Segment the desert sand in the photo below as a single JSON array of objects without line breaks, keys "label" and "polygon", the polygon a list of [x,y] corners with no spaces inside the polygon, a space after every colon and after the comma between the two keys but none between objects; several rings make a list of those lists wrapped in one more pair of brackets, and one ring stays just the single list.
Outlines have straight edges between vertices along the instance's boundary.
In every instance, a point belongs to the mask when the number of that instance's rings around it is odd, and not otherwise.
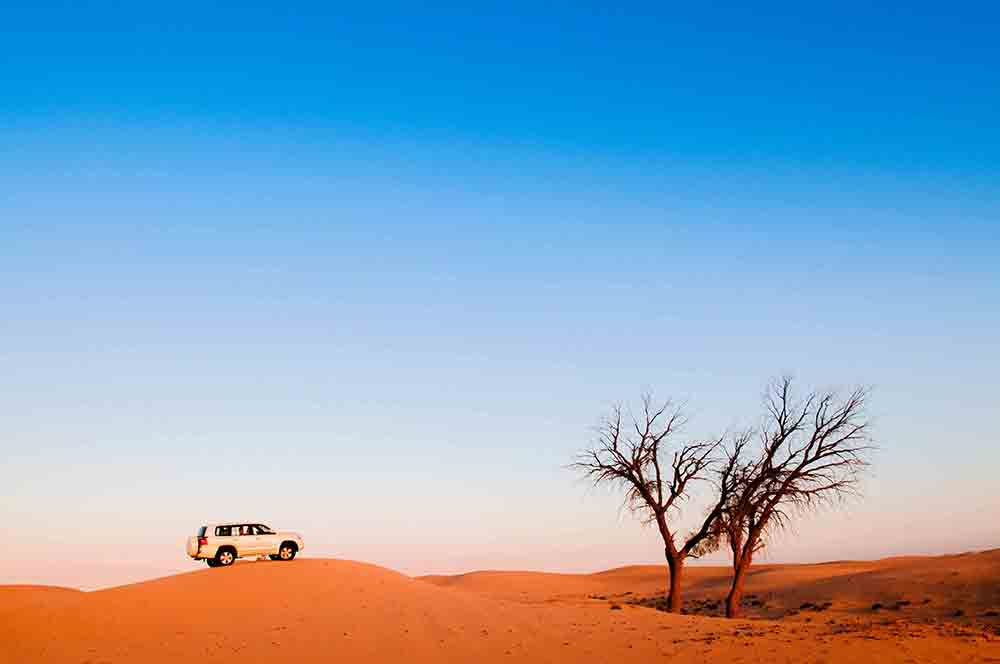
[{"label": "desert sand", "polygon": [[721,619],[713,603],[725,593],[725,568],[690,566],[684,615],[667,614],[654,608],[665,582],[663,567],[637,566],[584,575],[519,572],[476,572],[462,575],[413,578],[368,564],[329,559],[301,559],[291,562],[240,562],[230,568],[210,569],[94,592],[35,586],[0,586],[0,659],[4,662],[59,662],[74,663],[214,661],[376,662],[646,662],[669,657],[674,662],[841,662],[1000,662],[1000,550],[954,556],[896,558],[877,561],[758,566],[748,584],[748,617],[736,620]]}]

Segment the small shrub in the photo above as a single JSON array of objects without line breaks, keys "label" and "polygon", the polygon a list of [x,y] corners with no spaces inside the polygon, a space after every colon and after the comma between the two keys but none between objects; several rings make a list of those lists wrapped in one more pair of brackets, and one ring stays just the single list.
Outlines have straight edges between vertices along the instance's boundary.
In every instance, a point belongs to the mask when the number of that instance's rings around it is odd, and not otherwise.
[{"label": "small shrub", "polygon": [[885,608],[883,604],[879,603],[874,603],[871,607],[872,612],[876,612],[884,608]]},{"label": "small shrub", "polygon": [[610,605],[610,610],[622,610],[622,606],[616,603],[614,603]]}]

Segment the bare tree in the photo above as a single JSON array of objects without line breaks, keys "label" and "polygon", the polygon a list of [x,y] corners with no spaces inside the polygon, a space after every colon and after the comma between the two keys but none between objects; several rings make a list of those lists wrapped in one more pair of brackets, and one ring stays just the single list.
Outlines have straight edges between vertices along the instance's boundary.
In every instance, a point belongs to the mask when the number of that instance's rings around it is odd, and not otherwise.
[{"label": "bare tree", "polygon": [[752,458],[739,460],[733,472],[734,489],[728,495],[714,534],[726,540],[732,553],[734,575],[726,603],[726,617],[738,617],[745,581],[755,554],[765,546],[768,535],[786,526],[793,515],[814,509],[824,504],[836,503],[857,494],[862,471],[868,466],[867,454],[871,449],[870,422],[864,412],[868,391],[860,387],[841,399],[835,392],[811,393],[801,400],[795,400],[791,379],[786,377],[770,386],[765,400],[766,414],[759,435],[760,448]]},{"label": "bare tree", "polygon": [[[681,609],[682,575],[686,558],[696,558],[714,549],[719,543],[717,523],[725,506],[731,502],[734,475],[742,449],[724,445],[724,439],[688,442],[674,446],[671,441],[685,421],[681,412],[669,402],[654,407],[650,396],[643,399],[641,416],[632,416],[626,423],[620,406],[615,407],[599,428],[596,442],[583,452],[573,467],[597,485],[610,484],[624,490],[626,507],[643,516],[644,522],[655,525],[664,543],[664,553],[669,570],[668,608],[671,612]],[[682,537],[675,524],[682,504],[692,497],[694,486],[700,483],[714,485],[714,498],[698,528]]]}]

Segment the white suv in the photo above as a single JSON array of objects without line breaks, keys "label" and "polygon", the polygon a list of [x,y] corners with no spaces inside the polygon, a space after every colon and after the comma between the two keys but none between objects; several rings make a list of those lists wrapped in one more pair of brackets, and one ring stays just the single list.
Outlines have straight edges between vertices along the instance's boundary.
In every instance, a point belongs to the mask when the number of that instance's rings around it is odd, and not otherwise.
[{"label": "white suv", "polygon": [[226,524],[210,524],[200,527],[196,535],[188,538],[186,546],[187,555],[196,560],[205,560],[209,567],[230,566],[237,558],[267,556],[272,560],[292,560],[304,547],[303,539],[299,534],[290,532],[276,532],[265,525],[257,523],[228,523]]}]

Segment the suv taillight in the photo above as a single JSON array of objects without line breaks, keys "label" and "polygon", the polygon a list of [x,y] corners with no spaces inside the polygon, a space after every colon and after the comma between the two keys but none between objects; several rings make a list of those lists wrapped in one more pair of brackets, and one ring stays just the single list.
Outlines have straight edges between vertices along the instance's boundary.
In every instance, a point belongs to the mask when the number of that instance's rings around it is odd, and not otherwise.
[{"label": "suv taillight", "polygon": [[198,540],[198,544],[199,548],[207,545],[207,537],[199,537]]}]

